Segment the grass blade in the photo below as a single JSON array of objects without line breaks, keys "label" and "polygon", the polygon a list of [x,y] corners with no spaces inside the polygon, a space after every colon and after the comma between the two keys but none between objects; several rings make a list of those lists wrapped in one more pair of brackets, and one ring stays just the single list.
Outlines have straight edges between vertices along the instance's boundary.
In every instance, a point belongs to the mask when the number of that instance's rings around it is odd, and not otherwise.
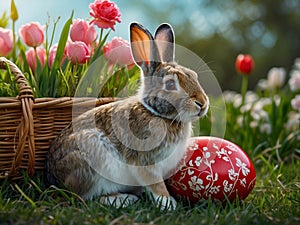
[{"label": "grass blade", "polygon": [[14,184],[14,186],[23,197],[33,206],[31,207],[37,208],[36,204],[35,203],[29,196],[24,193],[26,192],[23,192],[21,188],[16,184]]}]

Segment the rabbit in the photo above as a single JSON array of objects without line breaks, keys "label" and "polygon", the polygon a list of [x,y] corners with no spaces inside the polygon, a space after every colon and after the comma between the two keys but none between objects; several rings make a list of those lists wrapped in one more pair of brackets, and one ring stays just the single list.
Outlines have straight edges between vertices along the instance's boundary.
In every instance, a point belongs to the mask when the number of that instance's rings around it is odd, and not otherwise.
[{"label": "rabbit", "polygon": [[141,74],[140,87],[136,95],[112,102],[92,109],[75,118],[54,140],[51,145],[46,160],[46,168],[47,178],[50,183],[67,188],[87,200],[98,198],[103,204],[110,204],[114,203],[116,207],[127,206],[135,202],[142,193],[147,193],[151,198],[155,207],[171,210],[176,208],[177,202],[169,193],[164,181],[176,168],[183,157],[189,138],[192,134],[192,122],[207,114],[209,106],[209,99],[197,79],[197,73],[176,63],[174,59],[174,33],[172,27],[165,23],[160,25],[157,29],[154,36],[144,27],[140,23],[132,22],[130,26],[130,41],[131,51],[135,64],[140,68]]}]

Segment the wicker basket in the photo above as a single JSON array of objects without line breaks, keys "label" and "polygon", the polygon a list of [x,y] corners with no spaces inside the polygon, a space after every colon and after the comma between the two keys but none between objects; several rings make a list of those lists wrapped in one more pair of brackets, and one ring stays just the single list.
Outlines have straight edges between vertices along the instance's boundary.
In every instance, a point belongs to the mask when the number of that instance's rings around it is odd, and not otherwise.
[{"label": "wicker basket", "polygon": [[44,170],[45,158],[51,142],[56,135],[71,121],[73,116],[72,109],[75,106],[83,111],[77,111],[78,114],[87,109],[114,101],[114,98],[73,98],[69,97],[55,98],[34,98],[32,90],[23,74],[15,64],[3,57],[0,57],[0,69],[10,69],[15,78],[18,86],[19,94],[17,97],[0,97],[0,180],[7,177],[14,178],[20,178],[20,169],[24,169],[28,171],[29,175],[33,175],[36,170]]}]

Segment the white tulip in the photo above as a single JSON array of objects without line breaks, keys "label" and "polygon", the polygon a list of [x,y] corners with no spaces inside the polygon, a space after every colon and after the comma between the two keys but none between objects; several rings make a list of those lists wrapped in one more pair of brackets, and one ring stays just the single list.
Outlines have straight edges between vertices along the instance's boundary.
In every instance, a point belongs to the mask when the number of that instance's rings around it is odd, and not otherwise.
[{"label": "white tulip", "polygon": [[285,81],[286,76],[286,72],[285,72],[284,68],[281,68],[275,67],[271,69],[270,69],[268,73],[268,78],[267,83],[268,81],[268,86],[270,89],[274,89],[282,87]]}]

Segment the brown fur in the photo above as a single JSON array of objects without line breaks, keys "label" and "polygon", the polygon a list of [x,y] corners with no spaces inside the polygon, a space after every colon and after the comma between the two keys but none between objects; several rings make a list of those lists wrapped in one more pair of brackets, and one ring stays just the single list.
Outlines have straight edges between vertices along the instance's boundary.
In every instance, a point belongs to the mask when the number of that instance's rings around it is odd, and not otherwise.
[{"label": "brown fur", "polygon": [[[174,169],[184,153],[186,142],[191,132],[191,121],[202,116],[207,112],[209,103],[208,98],[198,82],[196,72],[172,62],[159,62],[151,63],[149,58],[144,59],[150,51],[142,49],[149,45],[140,45],[139,50],[134,52],[134,57],[141,58],[147,62],[137,63],[146,74],[142,78],[143,84],[139,93],[135,96],[131,97],[98,107],[85,113],[74,119],[70,125],[64,129],[51,146],[46,163],[48,178],[51,183],[63,185],[82,196],[88,198],[100,193],[102,183],[105,187],[103,194],[111,195],[120,192],[133,192],[137,188],[119,184],[115,180],[110,181],[108,177],[103,177],[99,168],[111,174],[113,170],[122,175],[128,171],[117,171],[121,166],[109,161],[109,153],[123,163],[139,168],[136,172],[130,171],[127,178],[137,181],[139,186],[147,186],[148,190],[155,195],[155,200],[163,196],[163,204],[167,207],[171,199],[163,181],[169,172]],[[133,40],[137,41],[141,38],[151,38],[151,34],[139,25],[134,25]],[[171,37],[173,33],[166,34],[162,32],[171,32],[169,25],[162,25],[158,35],[159,39]],[[173,79],[179,87],[175,91],[165,89],[165,79]],[[171,53],[161,55],[168,58],[172,57]],[[172,48],[160,45],[172,52]],[[143,35],[136,36],[140,31]],[[157,54],[158,50],[152,50]]]}]

